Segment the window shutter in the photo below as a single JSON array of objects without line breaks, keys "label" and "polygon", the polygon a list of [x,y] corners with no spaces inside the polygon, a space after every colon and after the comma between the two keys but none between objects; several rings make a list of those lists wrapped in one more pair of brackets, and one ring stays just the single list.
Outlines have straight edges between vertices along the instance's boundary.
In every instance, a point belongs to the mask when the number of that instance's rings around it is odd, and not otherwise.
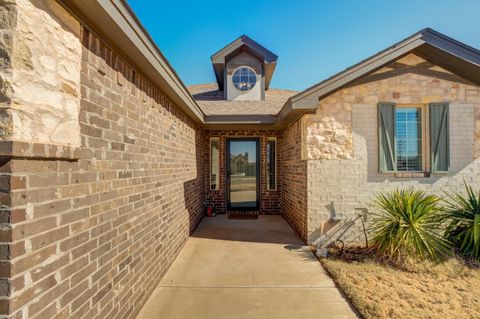
[{"label": "window shutter", "polygon": [[379,139],[379,172],[392,172],[396,171],[395,137],[395,103],[378,103],[378,117]]},{"label": "window shutter", "polygon": [[429,105],[430,123],[430,142],[431,164],[431,172],[447,172],[449,168],[450,155],[449,144],[449,105],[446,103],[432,103]]}]

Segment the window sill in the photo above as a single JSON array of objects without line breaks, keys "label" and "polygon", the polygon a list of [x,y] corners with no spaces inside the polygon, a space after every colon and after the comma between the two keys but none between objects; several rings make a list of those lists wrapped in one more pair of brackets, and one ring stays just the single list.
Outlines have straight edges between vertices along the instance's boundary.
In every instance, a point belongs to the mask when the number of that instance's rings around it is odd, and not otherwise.
[{"label": "window sill", "polygon": [[426,178],[430,177],[430,173],[428,172],[396,172],[395,174],[394,172],[394,177],[399,178]]}]

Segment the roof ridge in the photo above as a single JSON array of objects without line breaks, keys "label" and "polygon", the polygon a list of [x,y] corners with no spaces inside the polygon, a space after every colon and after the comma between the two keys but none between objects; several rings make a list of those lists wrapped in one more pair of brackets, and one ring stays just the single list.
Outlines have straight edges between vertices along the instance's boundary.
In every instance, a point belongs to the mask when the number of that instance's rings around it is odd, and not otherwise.
[{"label": "roof ridge", "polygon": [[[222,52],[227,50],[228,48],[233,46],[242,39],[243,44],[249,46],[258,47],[256,48],[264,51],[269,55],[273,56],[274,60],[278,59],[278,55],[277,55],[250,37],[245,34],[242,34],[242,35],[238,37],[211,55],[211,60],[213,60],[216,56],[221,54]],[[251,43],[246,43],[246,42],[250,42]]]}]

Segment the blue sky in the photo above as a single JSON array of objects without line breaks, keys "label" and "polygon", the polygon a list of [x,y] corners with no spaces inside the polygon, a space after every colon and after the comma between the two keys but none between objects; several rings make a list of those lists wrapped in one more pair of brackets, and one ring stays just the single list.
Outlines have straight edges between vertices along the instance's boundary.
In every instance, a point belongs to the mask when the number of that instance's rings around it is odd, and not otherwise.
[{"label": "blue sky", "polygon": [[480,0],[419,0],[375,1],[371,0],[343,1],[327,0],[307,1],[298,0],[234,1],[185,1],[127,0],[134,11],[186,85],[215,82],[210,59],[211,55],[241,35],[246,34],[279,56],[278,64],[270,86],[277,88],[302,90],[397,42],[423,28],[430,27],[469,45],[480,48]]}]

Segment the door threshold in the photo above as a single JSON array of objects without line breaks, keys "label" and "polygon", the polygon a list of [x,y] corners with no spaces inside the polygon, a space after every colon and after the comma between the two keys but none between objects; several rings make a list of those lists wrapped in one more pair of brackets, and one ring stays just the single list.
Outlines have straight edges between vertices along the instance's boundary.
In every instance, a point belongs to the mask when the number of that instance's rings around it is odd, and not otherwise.
[{"label": "door threshold", "polygon": [[236,211],[234,212],[228,212],[228,218],[231,219],[258,219],[259,213],[258,211]]}]

